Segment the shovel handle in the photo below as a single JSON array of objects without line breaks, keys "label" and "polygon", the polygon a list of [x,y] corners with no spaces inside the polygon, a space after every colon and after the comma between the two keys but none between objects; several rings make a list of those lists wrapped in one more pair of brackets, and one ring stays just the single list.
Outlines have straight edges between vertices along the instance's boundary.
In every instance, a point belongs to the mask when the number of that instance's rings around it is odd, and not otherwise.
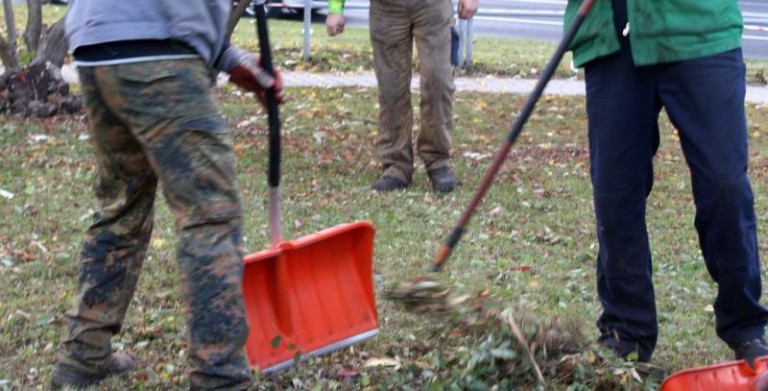
[{"label": "shovel handle", "polygon": [[[268,164],[269,204],[268,208],[271,242],[273,246],[282,241],[282,229],[281,224],[279,186],[280,178],[281,146],[280,124],[278,104],[274,88],[268,88],[265,95],[269,127],[269,159]],[[259,41],[261,67],[267,72],[274,76],[274,70],[272,61],[271,50],[264,6],[264,0],[254,0],[253,4],[256,17],[257,34]]]},{"label": "shovel handle", "polygon": [[477,207],[491,185],[495,176],[506,159],[511,148],[515,142],[533,111],[545,88],[552,77],[556,69],[593,4],[595,0],[584,0],[581,5],[568,30],[559,44],[557,49],[544,70],[542,75],[534,89],[528,97],[520,114],[514,123],[503,144],[495,155],[493,160],[471,200],[465,209],[457,224],[436,255],[432,264],[431,271],[436,272],[441,271],[456,244],[458,243]]}]

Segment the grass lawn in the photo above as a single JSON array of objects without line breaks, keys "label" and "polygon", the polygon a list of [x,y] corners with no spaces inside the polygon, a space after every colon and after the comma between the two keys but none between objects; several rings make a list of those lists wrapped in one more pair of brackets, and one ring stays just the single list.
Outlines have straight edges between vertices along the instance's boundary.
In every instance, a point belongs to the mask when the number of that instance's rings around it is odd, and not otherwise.
[{"label": "grass lawn", "polygon": [[[457,220],[524,101],[525,96],[469,93],[457,93],[453,164],[461,183],[458,192],[440,197],[429,191],[423,167],[418,167],[412,188],[381,196],[368,190],[380,171],[371,150],[376,128],[376,90],[351,88],[287,90],[290,100],[282,109],[283,135],[282,208],[285,237],[297,238],[340,223],[368,219],[377,227],[373,267],[382,333],[378,337],[271,376],[260,376],[260,389],[345,390],[491,389],[483,380],[505,377],[522,383],[498,383],[498,389],[514,388],[537,389],[529,366],[500,374],[496,365],[508,358],[498,340],[480,339],[474,329],[450,317],[407,312],[382,296],[387,285],[427,275],[430,261]],[[549,319],[553,315],[578,327],[588,341],[597,337],[594,323],[599,311],[594,285],[595,234],[587,159],[585,106],[582,97],[544,96],[439,279],[456,292],[481,293],[487,302],[525,316]],[[70,306],[77,280],[79,247],[93,211],[94,161],[85,135],[86,119],[80,116],[43,120],[0,117],[0,279],[0,390],[46,389],[57,345],[67,330],[62,314]],[[656,290],[661,333],[654,363],[672,371],[731,359],[729,349],[715,336],[711,306],[716,290],[705,269],[693,227],[693,207],[688,173],[673,128],[663,119],[661,147],[655,161],[657,183],[649,200],[648,222],[653,249]],[[159,200],[153,239],[140,284],[121,333],[114,339],[115,349],[132,351],[139,359],[139,369],[126,380],[110,380],[103,389],[171,389],[186,386],[186,347],[174,252],[174,225],[165,202]],[[239,177],[245,208],[245,246],[250,253],[269,247],[266,204],[266,114],[252,99],[227,88],[220,90],[222,107],[235,135]],[[767,249],[768,188],[768,106],[748,105],[752,174],[762,253]],[[308,69],[358,70],[370,68],[365,31],[350,28],[340,39],[331,41],[316,34],[318,45],[337,51],[324,63],[319,61]],[[297,60],[299,34],[295,23],[274,22],[271,26],[281,65]],[[517,54],[518,41],[486,41],[501,53],[482,61],[502,65]],[[572,382],[547,371],[545,389],[587,389],[583,378]],[[242,43],[253,30],[243,22],[235,39]],[[549,47],[539,43],[542,58],[548,57]],[[485,52],[478,37],[478,61]],[[618,378],[617,388],[630,383]]]},{"label": "grass lawn", "polygon": [[[377,293],[388,284],[424,275],[432,257],[465,205],[523,99],[519,96],[458,93],[456,102],[455,167],[462,184],[458,192],[440,198],[427,189],[423,167],[417,171],[414,185],[406,191],[385,195],[374,195],[368,188],[379,172],[370,149],[376,129],[374,89],[290,89],[291,103],[283,107],[284,142],[283,219],[287,238],[297,238],[340,223],[363,219],[371,220],[377,228],[374,259]],[[487,290],[494,302],[525,309],[531,315],[546,317],[554,314],[581,324],[585,335],[594,339],[593,322],[599,311],[594,291],[593,261],[596,248],[587,169],[584,108],[582,98],[545,97],[513,151],[441,277],[456,290],[472,293]],[[76,282],[78,247],[94,206],[90,190],[95,174],[87,141],[82,140],[86,121],[81,117],[46,121],[21,121],[4,118],[0,127],[0,187],[15,197],[0,199],[0,386],[27,389],[47,382],[55,348],[65,330],[62,314],[70,304]],[[689,180],[673,131],[665,121],[662,147],[656,159],[658,181],[650,201],[649,222],[654,251],[657,293],[662,333],[654,361],[672,370],[729,359],[730,353],[714,334],[710,305],[715,293],[700,256],[694,232]],[[382,335],[347,350],[265,379],[265,387],[295,383],[299,389],[359,388],[384,384],[417,389],[428,383],[448,385],[455,380],[450,373],[432,369],[433,377],[424,374],[423,360],[458,360],[457,346],[472,348],[471,340],[458,338],[447,346],[431,342],[454,328],[404,311],[400,307],[378,297]],[[137,353],[142,368],[123,385],[141,389],[154,389],[170,382],[185,382],[185,346],[173,247],[173,223],[164,202],[159,202],[156,229],[140,287],[115,346]],[[265,202],[266,133],[264,113],[248,98],[224,93],[222,106],[235,132],[241,185],[246,206],[245,226],[247,250],[254,252],[268,247]],[[765,239],[768,132],[766,107],[749,106],[753,180],[760,223],[760,238]],[[370,357],[395,357],[403,363],[400,370],[365,368],[360,364]],[[355,377],[335,377],[342,365],[359,371]]]}]

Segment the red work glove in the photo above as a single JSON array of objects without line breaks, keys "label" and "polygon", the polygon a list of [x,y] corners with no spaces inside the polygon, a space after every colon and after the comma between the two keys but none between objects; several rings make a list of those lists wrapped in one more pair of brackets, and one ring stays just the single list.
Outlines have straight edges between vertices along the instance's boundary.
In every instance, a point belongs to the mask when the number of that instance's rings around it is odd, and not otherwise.
[{"label": "red work glove", "polygon": [[282,104],[284,97],[282,78],[279,69],[274,69],[274,76],[271,75],[261,67],[258,58],[248,53],[244,53],[240,58],[239,64],[231,69],[229,80],[243,89],[255,93],[263,105],[266,105],[266,90],[271,88],[274,89],[277,102]]}]

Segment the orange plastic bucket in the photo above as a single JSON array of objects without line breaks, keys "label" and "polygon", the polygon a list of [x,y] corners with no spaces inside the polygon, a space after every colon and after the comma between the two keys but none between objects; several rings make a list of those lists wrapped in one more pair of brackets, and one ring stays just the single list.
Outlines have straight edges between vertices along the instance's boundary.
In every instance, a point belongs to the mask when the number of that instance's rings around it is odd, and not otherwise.
[{"label": "orange plastic bucket", "polygon": [[246,256],[243,284],[244,298],[250,332],[246,347],[250,364],[265,372],[276,371],[291,365],[297,361],[339,349],[377,334],[378,328],[372,273],[372,257],[375,229],[369,221],[361,221],[340,225],[290,241],[282,241],[272,248]]},{"label": "orange plastic bucket", "polygon": [[745,361],[733,361],[692,369],[687,369],[673,374],[664,380],[661,387],[661,391],[756,391],[753,385],[758,376],[768,368],[768,357],[756,359],[754,370],[747,365]]}]

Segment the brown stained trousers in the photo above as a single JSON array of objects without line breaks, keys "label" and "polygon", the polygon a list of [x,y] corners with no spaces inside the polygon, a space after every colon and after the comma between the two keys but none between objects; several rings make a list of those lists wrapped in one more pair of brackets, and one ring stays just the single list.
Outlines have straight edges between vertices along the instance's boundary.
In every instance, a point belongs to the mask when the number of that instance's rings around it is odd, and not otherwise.
[{"label": "brown stained trousers", "polygon": [[372,0],[370,7],[370,30],[379,94],[379,130],[375,143],[375,151],[383,166],[385,176],[391,176],[410,182],[414,171],[414,160],[412,136],[413,116],[410,87],[412,72],[413,45],[415,40],[419,60],[421,101],[420,106],[421,123],[416,143],[416,150],[427,171],[448,166],[451,148],[451,137],[453,130],[453,66],[450,61],[451,45],[451,28],[453,24],[453,7],[450,0]]},{"label": "brown stained trousers", "polygon": [[210,71],[202,60],[173,60],[78,68],[90,123],[90,137],[97,160],[98,174],[95,191],[100,207],[82,245],[78,293],[73,307],[66,314],[70,324],[68,336],[57,350],[59,363],[96,373],[109,363],[112,337],[120,331],[127,310],[133,298],[152,233],[155,200],[159,183],[176,221],[177,239],[176,253],[181,286],[180,298],[188,328],[191,389],[215,389],[238,390],[248,388],[254,380],[243,349],[249,332],[242,297],[243,252],[241,242],[241,202],[234,169],[235,159],[229,129],[212,97],[213,82]]}]

